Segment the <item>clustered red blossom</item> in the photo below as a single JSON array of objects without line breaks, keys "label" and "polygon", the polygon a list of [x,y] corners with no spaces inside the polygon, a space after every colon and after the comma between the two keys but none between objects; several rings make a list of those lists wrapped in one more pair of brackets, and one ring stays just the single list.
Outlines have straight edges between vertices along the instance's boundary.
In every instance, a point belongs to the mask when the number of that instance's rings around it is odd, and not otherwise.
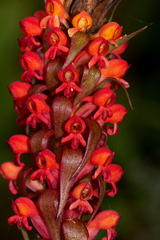
[{"label": "clustered red blossom", "polygon": [[[115,210],[101,210],[101,203],[104,196],[113,197],[118,193],[117,183],[121,178],[124,172],[121,166],[113,162],[115,153],[110,150],[107,144],[108,137],[119,132],[118,124],[122,122],[127,112],[124,106],[116,102],[118,90],[122,85],[125,89],[130,86],[123,78],[129,66],[126,61],[119,56],[126,50],[127,42],[118,47],[116,40],[120,38],[122,33],[122,28],[117,22],[108,22],[94,35],[89,35],[85,32],[92,26],[92,19],[88,13],[83,11],[72,18],[65,12],[62,2],[58,0],[47,0],[45,4],[45,11],[38,11],[31,17],[25,18],[20,24],[20,28],[24,36],[18,40],[21,52],[20,63],[24,71],[20,80],[12,83],[8,88],[14,100],[14,108],[18,115],[17,122],[20,128],[25,128],[25,134],[16,134],[6,142],[15,155],[13,161],[2,163],[0,170],[2,176],[9,181],[9,189],[12,194],[22,194],[12,204],[15,215],[8,219],[9,225],[16,224],[19,229],[25,227],[29,232],[32,228],[36,229],[38,239],[54,239],[52,235],[59,236],[55,239],[65,239],[71,227],[73,234],[82,234],[81,239],[93,240],[101,228],[107,230],[107,236],[102,240],[113,240],[117,234],[115,228],[121,217]],[[55,211],[44,212],[43,200],[50,206],[51,198]],[[57,225],[56,230],[52,230],[47,220],[49,214]],[[22,154],[28,154],[32,165],[23,162]],[[87,36],[86,42],[83,46],[77,45],[76,38],[82,39]],[[71,220],[78,226],[76,231],[70,224]],[[110,45],[117,47],[110,53]],[[83,215],[88,216],[87,220],[83,220]],[[63,234],[56,233],[62,228]],[[76,232],[79,228],[81,233]]]}]

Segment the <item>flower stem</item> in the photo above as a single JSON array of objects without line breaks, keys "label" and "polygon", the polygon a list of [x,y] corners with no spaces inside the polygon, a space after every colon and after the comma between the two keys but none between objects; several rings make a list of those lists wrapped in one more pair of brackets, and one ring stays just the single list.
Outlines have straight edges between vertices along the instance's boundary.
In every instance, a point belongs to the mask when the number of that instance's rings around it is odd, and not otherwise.
[{"label": "flower stem", "polygon": [[21,229],[21,232],[24,240],[30,240],[26,230],[23,226]]}]

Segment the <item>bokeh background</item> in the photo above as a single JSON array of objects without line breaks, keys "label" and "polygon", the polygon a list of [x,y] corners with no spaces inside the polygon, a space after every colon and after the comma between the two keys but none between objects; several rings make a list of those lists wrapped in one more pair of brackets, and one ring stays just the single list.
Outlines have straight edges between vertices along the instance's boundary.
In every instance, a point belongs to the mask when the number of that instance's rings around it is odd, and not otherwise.
[{"label": "bokeh background", "polygon": [[[106,198],[103,203],[102,209],[113,209],[123,214],[120,222],[116,228],[118,233],[117,240],[151,240],[158,240],[160,235],[160,149],[159,145],[160,127],[160,82],[159,56],[160,52],[159,41],[159,27],[160,21],[159,12],[160,6],[159,1],[139,0],[122,0],[118,8],[115,13],[113,20],[123,26],[123,33],[130,33],[152,23],[154,24],[130,41],[127,51],[122,56],[131,66],[125,76],[125,80],[129,82],[131,86],[129,92],[135,112],[130,109],[127,98],[123,90],[119,88],[118,102],[125,105],[130,111],[123,121],[119,126],[120,131],[118,135],[110,137],[108,143],[111,150],[116,152],[114,162],[120,165],[126,170],[121,181],[117,184],[119,191],[117,195],[113,198]],[[13,108],[13,101],[6,86],[12,82],[20,80],[20,76],[23,71],[19,63],[19,58],[20,52],[18,46],[17,39],[22,36],[19,26],[19,20],[23,20],[26,16],[31,16],[35,11],[44,9],[44,5],[43,0],[9,0],[0,2],[0,136],[0,164],[6,161],[12,161],[14,155],[9,149],[5,141],[9,139],[13,134],[23,133],[16,124],[17,115]],[[16,196],[11,195],[8,189],[8,181],[3,179],[0,175],[0,238],[4,240],[19,240],[23,238],[15,226],[8,226],[7,220],[13,213],[11,206],[12,199],[16,199]],[[102,231],[102,234],[98,235],[97,240],[101,239],[106,233]]]}]

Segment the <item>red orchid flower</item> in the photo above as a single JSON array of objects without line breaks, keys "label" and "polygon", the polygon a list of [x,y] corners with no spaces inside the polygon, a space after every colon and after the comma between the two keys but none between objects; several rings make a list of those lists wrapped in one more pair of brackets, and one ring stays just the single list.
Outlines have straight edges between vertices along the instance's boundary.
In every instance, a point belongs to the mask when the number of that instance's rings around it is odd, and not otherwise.
[{"label": "red orchid flower", "polygon": [[58,159],[54,153],[47,149],[40,152],[39,152],[36,158],[36,162],[39,169],[32,173],[31,178],[32,180],[39,179],[40,179],[40,182],[43,183],[43,180],[46,179],[51,187],[56,190],[59,182],[59,174],[58,169],[60,169],[60,167],[58,163],[57,164]]},{"label": "red orchid flower", "polygon": [[59,80],[63,82],[63,84],[58,87],[55,92],[56,94],[64,90],[64,96],[69,97],[73,96],[74,95],[74,91],[81,92],[82,92],[82,89],[75,84],[75,82],[79,83],[79,74],[77,70],[70,64],[64,69],[59,71],[58,76]]},{"label": "red orchid flower", "polygon": [[43,80],[42,71],[44,67],[44,63],[43,61],[37,53],[33,52],[27,52],[23,54],[25,55],[21,55],[20,58],[20,63],[22,67],[26,70],[21,76],[21,80],[24,81],[31,82],[32,78],[34,78],[34,77],[40,80]]},{"label": "red orchid flower", "polygon": [[103,239],[109,240],[113,240],[117,235],[115,228],[115,227],[118,223],[121,217],[116,211],[112,210],[107,210],[99,212],[96,216],[91,222],[88,226],[87,228],[89,233],[89,240],[92,240],[96,236],[99,231],[99,230],[103,229],[107,230],[107,238],[105,238]]},{"label": "red orchid flower", "polygon": [[95,172],[92,178],[94,179],[98,177],[98,175],[102,174],[104,177],[104,182],[106,178],[107,175],[108,177],[108,166],[112,161],[114,157],[115,153],[113,151],[113,153],[108,149],[103,147],[101,148],[97,148],[93,153],[90,159],[90,163],[94,165],[97,165],[98,167]]},{"label": "red orchid flower", "polygon": [[110,118],[113,114],[111,110],[110,109],[111,106],[115,103],[116,99],[116,95],[111,89],[107,88],[103,88],[98,91],[92,96],[88,96],[83,98],[81,101],[85,101],[92,102],[92,104],[99,107],[99,108],[95,113],[93,117],[93,119],[102,118],[104,122],[109,116]]},{"label": "red orchid flower", "polygon": [[20,134],[16,134],[18,135],[14,135],[7,141],[6,141],[12,152],[16,154],[16,157],[15,155],[14,160],[15,164],[17,164],[22,167],[26,165],[25,164],[20,162],[20,155],[23,153],[29,153],[30,151],[30,138],[28,136]]},{"label": "red orchid flower", "polygon": [[93,209],[92,207],[88,201],[92,197],[93,193],[93,190],[91,186],[88,182],[84,181],[85,182],[81,182],[78,186],[76,186],[70,194],[71,197],[77,200],[75,201],[70,205],[69,210],[72,210],[78,207],[78,210],[81,214],[84,213],[88,212],[90,215],[93,211]]},{"label": "red orchid flower", "polygon": [[58,28],[56,27],[54,28],[48,32],[48,33],[46,37],[47,42],[52,46],[46,51],[45,55],[45,59],[47,60],[52,59],[53,61],[54,57],[55,59],[56,53],[59,57],[62,53],[63,52],[67,53],[69,50],[65,45],[67,44],[67,38],[63,31],[62,31]]},{"label": "red orchid flower", "polygon": [[42,122],[48,126],[49,128],[51,124],[50,115],[50,107],[46,102],[40,95],[36,94],[33,95],[27,99],[27,103],[26,104],[28,109],[31,113],[31,115],[26,119],[26,123],[27,125],[31,124],[31,125],[34,129],[36,126],[36,122]]},{"label": "red orchid flower", "polygon": [[[122,59],[113,59],[109,61],[109,68],[107,69],[100,69],[101,73],[101,77],[99,81],[99,83],[105,79],[108,78],[108,79],[111,78],[115,78],[127,88],[130,86],[129,83],[122,79],[122,78],[125,74],[129,67],[130,67],[126,61]],[[114,88],[118,88],[118,86],[117,86]]]},{"label": "red orchid flower", "polygon": [[8,85],[8,88],[14,100],[14,107],[17,113],[20,113],[20,108],[25,107],[27,98],[28,98],[29,92],[30,88],[31,90],[31,85],[29,83],[18,81],[14,81],[16,82],[11,83],[9,87]]},{"label": "red orchid flower", "polygon": [[96,64],[97,61],[98,63],[98,65],[100,69],[105,68],[106,70],[109,66],[109,63],[107,59],[103,56],[106,55],[109,49],[109,44],[107,40],[102,37],[99,37],[97,38],[96,39],[92,41],[87,50],[88,54],[91,54],[89,55],[93,56],[91,60],[89,61],[88,66],[90,68]]},{"label": "red orchid flower", "polygon": [[78,14],[75,16],[74,17],[72,20],[72,22],[73,28],[69,28],[68,31],[69,38],[70,37],[72,37],[74,33],[78,32],[76,31],[80,31],[84,32],[88,30],[92,25],[92,19],[91,17],[87,12],[83,11],[82,12]]},{"label": "red orchid flower", "polygon": [[80,142],[82,146],[84,146],[86,145],[86,141],[84,139],[81,134],[83,133],[86,127],[85,122],[79,117],[75,115],[73,116],[66,122],[65,127],[66,132],[67,132],[70,134],[66,137],[62,137],[61,143],[62,143],[72,140],[72,141],[71,145],[72,149],[77,149],[78,147],[78,143]]},{"label": "red orchid flower", "polygon": [[18,192],[18,188],[16,182],[16,181],[18,178],[19,173],[20,173],[23,168],[24,167],[18,166],[17,166],[12,162],[5,162],[1,165],[0,170],[0,174],[1,174],[3,178],[10,180],[9,183],[9,190],[10,190],[12,194],[17,194]]},{"label": "red orchid flower", "polygon": [[33,47],[34,47],[34,43],[32,42],[28,36],[24,36],[20,39],[16,39],[18,40],[19,47],[21,52],[23,53],[32,51]]},{"label": "red orchid flower", "polygon": [[67,28],[68,26],[68,24],[66,20],[67,18],[68,20],[70,19],[69,15],[65,12],[63,5],[60,0],[47,0],[45,6],[46,12],[50,15],[48,15],[41,20],[40,24],[41,28],[46,28],[48,23],[48,28],[59,27],[61,21]]},{"label": "red orchid flower", "polygon": [[116,164],[110,164],[106,167],[108,168],[110,174],[108,175],[108,179],[104,180],[108,183],[109,183],[110,187],[110,189],[105,192],[105,195],[113,197],[115,196],[116,193],[117,195],[118,189],[115,183],[117,183],[121,178],[124,172],[124,171],[121,166],[120,166]]},{"label": "red orchid flower", "polygon": [[116,46],[116,44],[115,40],[119,38],[122,32],[122,30],[123,26],[122,28],[117,22],[109,22],[107,23],[101,28],[100,29],[96,34],[91,37],[91,39],[95,39],[97,37],[102,37],[109,41],[110,44],[115,44]]},{"label": "red orchid flower", "polygon": [[34,45],[39,46],[40,46],[40,42],[36,40],[35,36],[40,36],[42,34],[43,30],[40,26],[40,20],[38,18],[34,17],[29,17],[25,18],[21,23],[21,21],[19,22],[20,26],[20,28],[23,34],[28,37],[28,38]]},{"label": "red orchid flower", "polygon": [[8,219],[8,224],[10,225],[17,224],[18,229],[20,229],[24,226],[27,230],[31,231],[32,230],[32,226],[30,226],[28,222],[28,218],[29,218],[36,229],[43,238],[51,239],[47,229],[42,220],[40,216],[36,206],[31,199],[24,197],[20,197],[14,201],[12,201],[12,207],[16,215],[12,216]]},{"label": "red orchid flower", "polygon": [[107,131],[108,134],[111,135],[117,134],[119,131],[118,126],[117,124],[122,122],[124,118],[128,112],[124,106],[119,104],[115,104],[111,106],[110,110],[111,110],[113,114],[112,117],[106,119],[105,122],[106,123],[113,123],[113,128],[112,126],[108,126],[106,127]]}]

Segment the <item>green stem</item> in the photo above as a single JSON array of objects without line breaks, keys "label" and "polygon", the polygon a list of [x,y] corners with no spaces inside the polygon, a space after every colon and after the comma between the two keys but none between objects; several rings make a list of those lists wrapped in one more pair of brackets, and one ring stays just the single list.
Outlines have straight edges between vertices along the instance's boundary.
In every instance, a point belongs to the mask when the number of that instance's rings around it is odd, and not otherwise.
[{"label": "green stem", "polygon": [[27,232],[25,228],[23,227],[22,226],[21,231],[22,235],[24,240],[30,240]]}]

